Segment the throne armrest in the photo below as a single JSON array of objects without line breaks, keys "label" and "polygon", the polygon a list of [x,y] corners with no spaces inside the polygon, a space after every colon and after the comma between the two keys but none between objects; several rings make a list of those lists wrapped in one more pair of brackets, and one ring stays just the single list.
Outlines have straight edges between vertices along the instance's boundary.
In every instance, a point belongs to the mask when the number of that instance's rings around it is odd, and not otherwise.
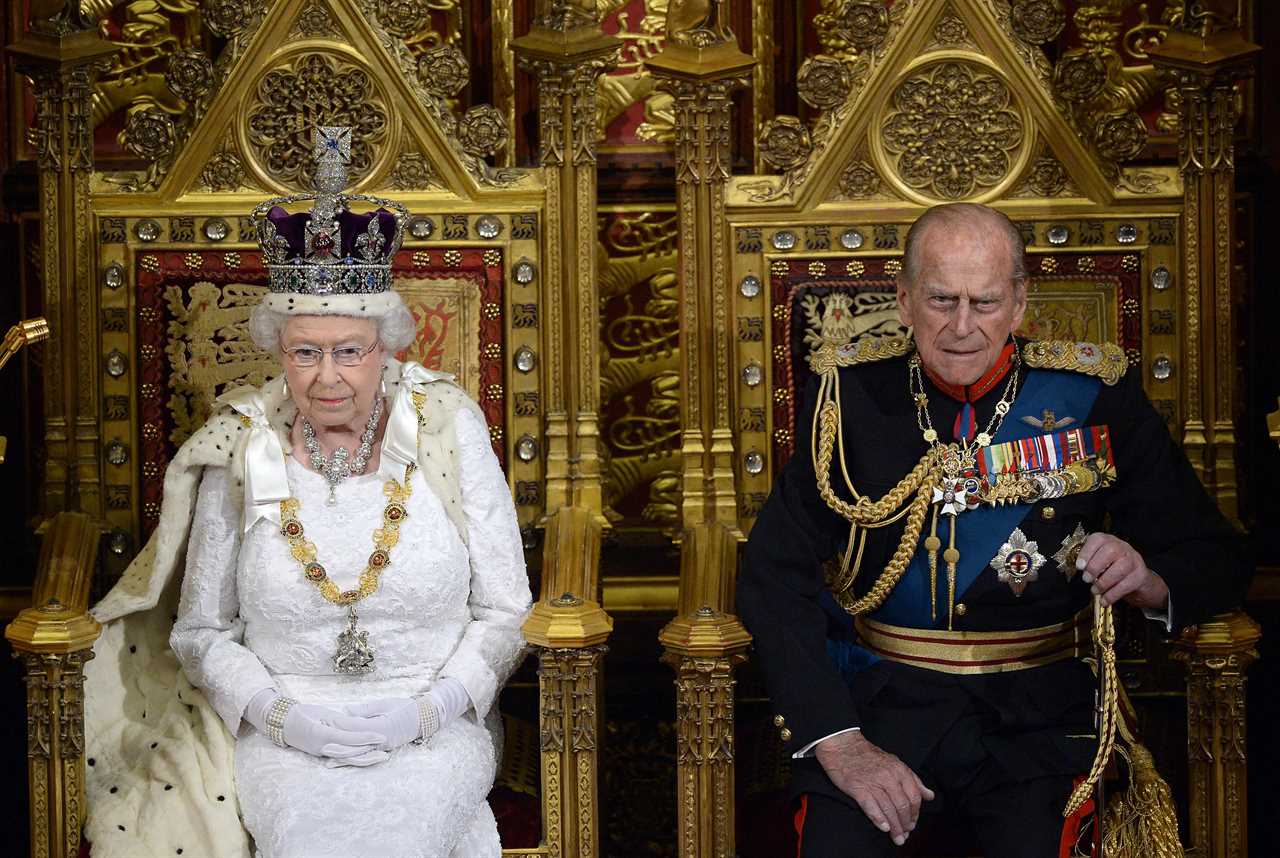
[{"label": "throne armrest", "polygon": [[101,530],[87,514],[62,511],[53,519],[44,536],[33,592],[32,606],[22,611],[6,629],[5,635],[15,649],[24,652],[62,654],[89,649],[100,633],[100,625],[87,613],[90,587]]},{"label": "throne armrest", "polygon": [[83,666],[93,655],[91,647],[100,634],[101,625],[87,613],[90,584],[101,530],[88,515],[64,512],[54,518],[44,536],[31,607],[24,609],[4,632],[24,666],[27,691],[28,769],[32,855],[68,858],[78,855],[81,837],[84,773]]},{"label": "throne armrest", "polygon": [[1176,642],[1172,657],[1187,665],[1188,758],[1190,779],[1190,838],[1195,854],[1209,858],[1242,858],[1247,855],[1245,673],[1258,656],[1256,645],[1262,634],[1259,624],[1240,609],[1187,629]]}]

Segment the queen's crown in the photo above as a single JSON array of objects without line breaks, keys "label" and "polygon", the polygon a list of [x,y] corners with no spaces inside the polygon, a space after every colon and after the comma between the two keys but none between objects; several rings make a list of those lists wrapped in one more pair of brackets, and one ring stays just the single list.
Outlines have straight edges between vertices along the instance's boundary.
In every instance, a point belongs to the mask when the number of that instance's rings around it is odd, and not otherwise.
[{"label": "queen's crown", "polygon": [[[312,154],[317,164],[314,193],[301,193],[268,200],[254,208],[252,215],[268,272],[270,292],[310,295],[373,294],[392,289],[391,263],[402,243],[408,212],[404,206],[389,200],[358,194],[343,194],[351,155],[351,128],[318,125]],[[284,205],[313,199],[312,211],[291,214]],[[370,213],[353,213],[348,204],[359,201],[377,207]]]}]

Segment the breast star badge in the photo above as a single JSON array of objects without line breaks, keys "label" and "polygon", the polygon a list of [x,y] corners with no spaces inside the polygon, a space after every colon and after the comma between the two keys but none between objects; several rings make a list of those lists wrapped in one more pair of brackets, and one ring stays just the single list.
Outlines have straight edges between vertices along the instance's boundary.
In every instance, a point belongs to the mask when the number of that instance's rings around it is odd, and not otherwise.
[{"label": "breast star badge", "polygon": [[998,580],[1009,585],[1015,595],[1020,597],[1029,582],[1038,579],[1038,571],[1047,559],[1039,553],[1037,542],[1028,539],[1020,529],[1015,528],[1008,541],[1002,545],[997,554],[991,561],[991,565],[997,572]]},{"label": "breast star badge", "polygon": [[1072,580],[1077,571],[1076,562],[1080,551],[1089,534],[1083,529],[1082,525],[1078,523],[1075,530],[1069,535],[1065,537],[1059,550],[1052,556],[1068,581]]}]

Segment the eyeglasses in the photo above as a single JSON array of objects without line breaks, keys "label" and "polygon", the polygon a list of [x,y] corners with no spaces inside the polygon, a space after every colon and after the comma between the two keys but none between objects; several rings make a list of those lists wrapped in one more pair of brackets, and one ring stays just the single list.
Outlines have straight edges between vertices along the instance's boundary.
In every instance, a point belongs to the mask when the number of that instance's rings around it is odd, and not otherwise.
[{"label": "eyeglasses", "polygon": [[371,353],[378,343],[377,339],[369,347],[347,346],[327,350],[309,346],[302,346],[290,349],[282,349],[284,353],[297,368],[311,368],[318,365],[325,354],[330,354],[335,364],[347,367],[354,367],[360,365],[366,356]]}]

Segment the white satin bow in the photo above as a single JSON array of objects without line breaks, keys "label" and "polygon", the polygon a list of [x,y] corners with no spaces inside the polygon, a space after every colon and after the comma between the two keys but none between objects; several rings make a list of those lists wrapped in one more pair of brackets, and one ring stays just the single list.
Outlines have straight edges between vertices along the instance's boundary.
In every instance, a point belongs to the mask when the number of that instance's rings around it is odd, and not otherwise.
[{"label": "white satin bow", "polygon": [[402,364],[399,382],[390,411],[382,444],[379,469],[379,475],[385,479],[402,480],[406,466],[417,461],[418,443],[418,413],[412,398],[415,392],[423,392],[422,387],[437,380],[454,380],[454,375],[427,369],[417,362],[407,361]]},{"label": "white satin bow", "polygon": [[243,526],[246,533],[259,519],[264,518],[278,525],[282,522],[278,503],[291,495],[286,470],[284,452],[277,433],[267,419],[266,397],[263,391],[249,386],[243,386],[225,393],[217,399],[216,404],[228,405],[249,420],[249,435],[244,452],[244,505]]}]

